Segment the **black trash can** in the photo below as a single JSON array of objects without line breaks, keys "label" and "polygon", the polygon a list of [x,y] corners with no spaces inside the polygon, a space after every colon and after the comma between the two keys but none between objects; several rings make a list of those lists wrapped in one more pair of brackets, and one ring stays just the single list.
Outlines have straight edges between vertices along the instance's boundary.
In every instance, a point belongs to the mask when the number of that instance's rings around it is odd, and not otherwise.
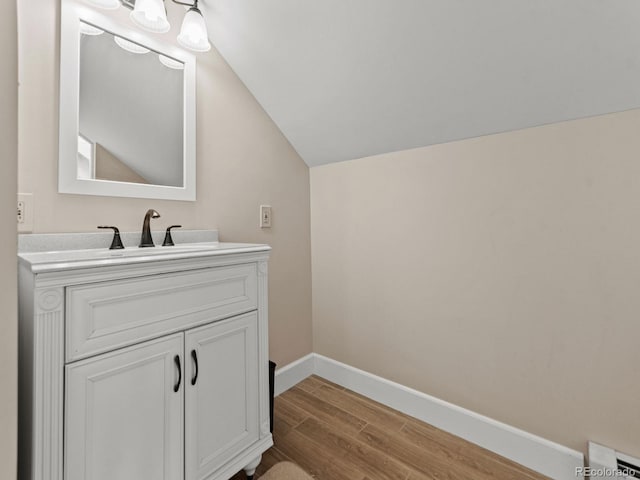
[{"label": "black trash can", "polygon": [[273,434],[274,418],[274,379],[275,375],[276,363],[269,361],[269,384],[270,406],[270,430]]}]

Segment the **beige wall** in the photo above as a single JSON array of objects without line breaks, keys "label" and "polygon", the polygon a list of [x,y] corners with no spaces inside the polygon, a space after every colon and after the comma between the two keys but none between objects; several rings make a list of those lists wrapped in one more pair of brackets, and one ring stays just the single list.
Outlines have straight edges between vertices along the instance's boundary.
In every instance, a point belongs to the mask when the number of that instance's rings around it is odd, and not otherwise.
[{"label": "beige wall", "polygon": [[588,438],[640,456],[639,373],[640,299],[640,110],[627,112],[374,157],[311,169],[313,308],[314,351],[582,451]]},{"label": "beige wall", "polygon": [[[57,194],[59,11],[59,0],[33,0],[28,3],[28,15],[20,15],[20,52],[21,58],[19,191],[34,194],[35,213],[34,232],[94,231],[97,224],[114,224],[126,231],[139,231],[145,210],[153,206],[163,217],[153,223],[157,229],[178,222],[186,228],[218,228],[222,240],[269,243],[273,248],[270,270],[270,346],[272,359],[282,365],[311,352],[311,308],[308,168],[245,87],[215,51],[198,55],[197,115],[198,199],[196,203],[68,195]],[[258,227],[259,204],[272,204],[274,214],[273,229],[261,231]],[[168,3],[174,37],[181,20],[182,7]]]},{"label": "beige wall", "polygon": [[0,220],[3,226],[0,230],[0,399],[0,478],[9,480],[16,478],[16,453],[17,431],[16,426],[17,404],[17,309],[16,244],[15,234],[16,210],[17,118],[17,46],[16,19],[16,1],[0,2],[0,56],[3,60],[0,77]]}]

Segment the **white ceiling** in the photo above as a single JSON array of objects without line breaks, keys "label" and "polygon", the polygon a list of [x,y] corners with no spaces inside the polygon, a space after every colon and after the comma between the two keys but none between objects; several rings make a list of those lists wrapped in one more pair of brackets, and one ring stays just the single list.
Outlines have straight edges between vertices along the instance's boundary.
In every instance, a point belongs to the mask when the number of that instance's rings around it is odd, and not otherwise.
[{"label": "white ceiling", "polygon": [[594,115],[640,107],[640,1],[630,0],[201,0],[201,7],[209,25],[210,39],[307,163],[311,166]]}]

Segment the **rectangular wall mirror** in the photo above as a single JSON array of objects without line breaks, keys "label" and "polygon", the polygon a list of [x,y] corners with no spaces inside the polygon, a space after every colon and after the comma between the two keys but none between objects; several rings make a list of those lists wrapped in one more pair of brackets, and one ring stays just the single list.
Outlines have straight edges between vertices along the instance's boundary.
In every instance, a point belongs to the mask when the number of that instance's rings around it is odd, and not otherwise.
[{"label": "rectangular wall mirror", "polygon": [[155,39],[73,0],[63,0],[61,24],[59,192],[81,194],[195,201],[195,57],[176,46],[162,44]]}]

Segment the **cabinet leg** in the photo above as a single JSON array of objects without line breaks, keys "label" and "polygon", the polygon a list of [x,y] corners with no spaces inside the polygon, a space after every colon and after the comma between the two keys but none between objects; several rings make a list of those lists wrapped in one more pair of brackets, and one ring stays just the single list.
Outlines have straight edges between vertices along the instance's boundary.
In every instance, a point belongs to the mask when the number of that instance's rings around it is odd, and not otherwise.
[{"label": "cabinet leg", "polygon": [[260,455],[246,466],[244,469],[246,474],[247,480],[253,480],[254,475],[257,468],[261,461],[262,457],[262,455]]}]

